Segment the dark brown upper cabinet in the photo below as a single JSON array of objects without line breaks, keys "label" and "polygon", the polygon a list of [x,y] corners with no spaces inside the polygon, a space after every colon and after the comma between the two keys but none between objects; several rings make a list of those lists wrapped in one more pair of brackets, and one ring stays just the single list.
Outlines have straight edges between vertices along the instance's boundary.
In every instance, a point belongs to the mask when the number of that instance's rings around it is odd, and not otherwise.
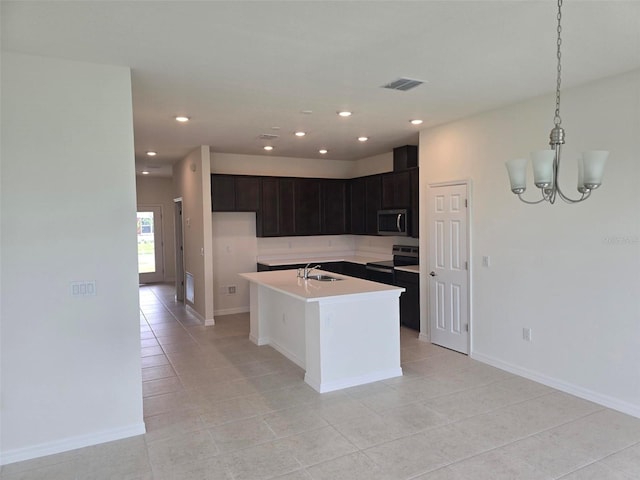
[{"label": "dark brown upper cabinet", "polygon": [[348,232],[348,219],[349,213],[347,191],[348,181],[340,179],[323,179],[321,182],[321,234],[344,234]]},{"label": "dark brown upper cabinet", "polygon": [[258,211],[260,207],[262,177],[214,174],[211,177],[211,189],[212,211],[226,212],[233,211]]},{"label": "dark brown upper cabinet", "polygon": [[211,175],[211,191],[212,211],[235,211],[235,176],[231,175]]},{"label": "dark brown upper cabinet", "polygon": [[350,192],[349,196],[350,200],[350,228],[349,233],[354,234],[366,234],[365,221],[366,186],[365,178],[355,178],[349,181],[349,188]]},{"label": "dark brown upper cabinet", "polygon": [[313,178],[298,178],[294,180],[294,216],[295,220],[294,225],[294,235],[317,235],[322,233],[321,228],[321,180]]},{"label": "dark brown upper cabinet", "polygon": [[377,235],[378,231],[377,225],[378,219],[378,212],[382,207],[381,175],[372,175],[374,176],[365,177],[365,208],[364,212],[365,220],[365,234],[370,235]]},{"label": "dark brown upper cabinet", "polygon": [[411,188],[410,171],[406,170],[405,171],[383,174],[381,179],[382,185],[382,209],[406,208],[407,209],[411,207]]},{"label": "dark brown upper cabinet", "polygon": [[237,176],[235,183],[235,201],[236,211],[243,211],[248,212],[260,210],[261,192],[262,181],[261,177],[251,176]]},{"label": "dark brown upper cabinet", "polygon": [[287,236],[294,235],[294,184],[293,179],[288,178],[268,177],[263,177],[262,181],[261,204],[261,208],[257,215],[257,236],[261,237],[278,236]]}]

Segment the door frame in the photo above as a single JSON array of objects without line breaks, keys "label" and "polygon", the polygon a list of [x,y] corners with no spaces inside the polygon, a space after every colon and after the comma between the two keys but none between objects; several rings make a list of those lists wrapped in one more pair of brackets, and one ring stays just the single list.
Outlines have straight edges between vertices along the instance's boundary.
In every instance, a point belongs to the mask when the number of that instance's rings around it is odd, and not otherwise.
[{"label": "door frame", "polygon": [[175,281],[175,295],[176,301],[184,303],[185,297],[185,280],[184,257],[184,230],[182,210],[183,204],[181,196],[173,199],[174,205],[174,227],[176,272]]},{"label": "door frame", "polygon": [[[429,183],[427,184],[426,205],[427,205],[425,219],[427,223],[427,237],[426,242],[428,246],[431,239],[432,230],[430,218],[431,206],[429,203],[431,189],[440,187],[455,186],[462,185],[466,187],[467,207],[466,224],[466,253],[468,261],[467,276],[467,315],[469,328],[468,335],[468,356],[471,357],[473,352],[473,284],[472,280],[473,276],[472,237],[473,214],[472,187],[472,180],[468,178],[466,179]],[[426,329],[427,331],[426,340],[431,341],[431,323],[430,312],[432,299],[430,298],[431,292],[430,284],[426,284],[426,292],[428,303],[426,307]],[[432,271],[432,267],[429,262],[430,256],[427,250],[426,257],[426,269],[423,270],[424,274],[423,278],[428,282],[431,282],[428,272]]]},{"label": "door frame", "polygon": [[[163,206],[160,204],[137,204],[137,212],[146,211],[154,211],[154,250],[156,269],[153,273],[139,273],[139,283],[160,283],[164,281],[165,277],[165,263],[164,240],[164,217]],[[142,275],[152,276],[150,275],[156,275],[151,279],[147,279],[143,281]],[[155,212],[159,212],[159,221],[156,221],[155,216]],[[158,272],[158,267],[160,267],[162,271]]]}]

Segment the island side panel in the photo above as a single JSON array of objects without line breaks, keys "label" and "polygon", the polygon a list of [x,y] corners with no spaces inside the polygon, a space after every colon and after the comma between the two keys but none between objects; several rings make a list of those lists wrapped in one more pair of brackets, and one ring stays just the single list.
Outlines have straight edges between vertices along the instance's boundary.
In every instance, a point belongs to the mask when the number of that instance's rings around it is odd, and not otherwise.
[{"label": "island side panel", "polygon": [[261,324],[261,318],[260,299],[265,287],[253,282],[250,282],[250,333],[249,337],[252,342],[257,345],[263,345],[268,344],[269,340],[266,335],[266,331]]},{"label": "island side panel", "polygon": [[390,378],[401,376],[400,354],[399,292],[391,292],[384,294],[380,293],[355,300],[353,298],[348,301],[330,300],[319,301],[316,315],[311,315],[307,308],[307,371],[304,380],[315,389],[322,393]]},{"label": "island side panel", "polygon": [[305,302],[261,285],[252,282],[250,288],[251,303],[250,308],[250,340],[259,345],[268,344],[300,367],[305,368]]}]

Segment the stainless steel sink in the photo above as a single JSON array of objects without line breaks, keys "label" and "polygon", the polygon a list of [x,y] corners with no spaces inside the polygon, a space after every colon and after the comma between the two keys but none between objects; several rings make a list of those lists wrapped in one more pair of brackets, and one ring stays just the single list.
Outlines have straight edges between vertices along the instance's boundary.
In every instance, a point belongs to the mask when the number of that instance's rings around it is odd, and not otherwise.
[{"label": "stainless steel sink", "polygon": [[327,282],[332,281],[339,281],[343,279],[339,278],[338,278],[327,275],[319,274],[315,275],[309,275],[306,279],[312,280],[323,281]]}]

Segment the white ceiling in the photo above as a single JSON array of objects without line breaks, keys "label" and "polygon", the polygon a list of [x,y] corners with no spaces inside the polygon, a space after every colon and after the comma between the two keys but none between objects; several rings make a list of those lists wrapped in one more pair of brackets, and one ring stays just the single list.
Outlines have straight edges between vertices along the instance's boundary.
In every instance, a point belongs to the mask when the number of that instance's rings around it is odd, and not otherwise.
[{"label": "white ceiling", "polygon": [[[390,151],[394,147],[417,142],[417,130],[553,91],[555,87],[556,5],[554,1],[221,1],[1,1],[3,50],[132,67],[136,167],[169,165],[201,144],[220,152],[316,158],[320,147],[329,149],[325,159],[352,160]],[[569,86],[640,68],[640,1],[571,1],[563,5],[563,86]],[[412,91],[402,92],[379,88],[401,76],[427,81]],[[267,142],[257,139],[262,133],[279,134],[271,154],[261,149]],[[187,124],[178,124],[172,117],[184,113],[193,119]],[[335,111],[349,109],[355,113],[350,119],[338,118]],[[425,120],[421,128],[408,124],[413,117]],[[147,149],[159,152],[153,161],[144,155]],[[309,132],[303,139],[292,136],[297,129]],[[371,137],[364,145],[355,139],[362,134]],[[549,111],[551,124],[554,106],[550,102]]]}]

